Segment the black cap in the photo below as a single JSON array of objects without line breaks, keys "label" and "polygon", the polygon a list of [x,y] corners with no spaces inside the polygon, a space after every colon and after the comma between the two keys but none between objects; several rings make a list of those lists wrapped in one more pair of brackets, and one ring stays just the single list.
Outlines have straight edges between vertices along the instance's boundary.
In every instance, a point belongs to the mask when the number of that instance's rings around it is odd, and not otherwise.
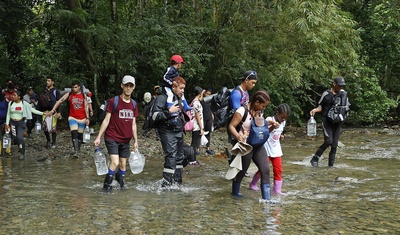
[{"label": "black cap", "polygon": [[255,71],[246,71],[243,76],[242,79],[243,80],[247,80],[245,79],[252,80],[257,80],[257,72]]},{"label": "black cap", "polygon": [[345,84],[346,86],[345,81],[343,77],[338,77],[334,79],[334,81],[337,85],[341,86],[345,86]]}]

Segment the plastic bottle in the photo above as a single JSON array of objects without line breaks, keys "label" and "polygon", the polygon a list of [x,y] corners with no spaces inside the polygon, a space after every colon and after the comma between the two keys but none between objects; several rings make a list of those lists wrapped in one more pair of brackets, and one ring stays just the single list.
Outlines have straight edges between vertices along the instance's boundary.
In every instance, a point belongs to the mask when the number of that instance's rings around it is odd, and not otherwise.
[{"label": "plastic bottle", "polygon": [[41,129],[42,125],[41,124],[39,121],[36,121],[35,126],[35,133],[39,135],[41,133]]},{"label": "plastic bottle", "polygon": [[90,130],[89,126],[86,126],[84,130],[83,137],[83,142],[85,143],[89,143],[90,141]]},{"label": "plastic bottle", "polygon": [[11,134],[10,136],[9,131],[6,131],[6,132],[3,137],[3,148],[6,149],[10,149],[11,147]]},{"label": "plastic bottle", "polygon": [[96,170],[98,175],[104,175],[108,173],[108,170],[107,163],[106,159],[104,155],[101,151],[99,147],[96,147],[95,152],[94,160],[95,162]]},{"label": "plastic bottle", "polygon": [[145,160],[143,155],[137,150],[133,151],[132,151],[129,158],[129,163],[131,171],[134,174],[138,174],[142,172],[145,164]]},{"label": "plastic bottle", "polygon": [[315,120],[313,116],[312,115],[308,121],[307,126],[307,135],[310,136],[316,136],[317,132],[317,128],[316,130],[317,125]]}]

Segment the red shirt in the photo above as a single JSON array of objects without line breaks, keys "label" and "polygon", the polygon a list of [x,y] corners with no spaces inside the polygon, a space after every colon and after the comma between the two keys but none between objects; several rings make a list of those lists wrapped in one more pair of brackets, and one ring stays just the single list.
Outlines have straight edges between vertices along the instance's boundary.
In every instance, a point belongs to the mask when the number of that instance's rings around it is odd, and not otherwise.
[{"label": "red shirt", "polygon": [[70,116],[76,119],[85,119],[86,117],[85,109],[84,104],[84,95],[81,93],[77,94],[73,92],[71,92],[69,98],[69,116]]},{"label": "red shirt", "polygon": [[14,96],[16,93],[15,91],[11,91],[11,92],[7,90],[5,91],[4,92],[4,96],[7,102],[13,101],[14,100]]},{"label": "red shirt", "polygon": [[129,143],[133,136],[133,131],[132,127],[133,119],[138,116],[138,110],[137,105],[133,109],[132,99],[129,103],[125,103],[120,96],[118,96],[119,102],[113,113],[114,106],[113,108],[114,102],[114,97],[109,100],[106,110],[107,113],[111,113],[111,116],[109,124],[105,132],[105,139],[109,139],[121,143]]}]

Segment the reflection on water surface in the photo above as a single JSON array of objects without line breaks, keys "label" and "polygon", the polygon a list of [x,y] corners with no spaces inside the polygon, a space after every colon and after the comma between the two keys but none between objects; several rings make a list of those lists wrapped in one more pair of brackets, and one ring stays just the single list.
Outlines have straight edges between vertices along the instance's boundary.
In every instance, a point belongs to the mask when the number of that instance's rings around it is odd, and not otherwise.
[{"label": "reflection on water surface", "polygon": [[170,190],[160,189],[160,182],[162,158],[148,157],[144,172],[138,175],[128,174],[126,178],[126,190],[115,190],[110,194],[101,193],[103,176],[97,176],[93,167],[92,160],[63,158],[38,163],[34,157],[29,157],[24,162],[14,158],[1,158],[0,167],[0,202],[2,206],[0,228],[1,234],[109,234],[113,233],[126,234],[397,234],[400,229],[400,224],[398,219],[400,186],[399,179],[400,171],[399,164],[398,133],[383,134],[372,131],[368,135],[359,130],[345,129],[340,140],[345,145],[338,149],[337,160],[334,168],[327,168],[327,157],[321,160],[320,168],[312,168],[309,163],[311,156],[322,142],[322,136],[318,136],[315,140],[305,138],[303,134],[283,141],[284,159],[284,184],[283,189],[288,195],[284,197],[274,197],[275,204],[261,204],[257,202],[261,196],[260,192],[247,190],[250,178],[245,178],[241,190],[245,197],[242,201],[230,198],[230,183],[224,177],[227,166],[226,160],[222,159],[200,156],[200,160],[205,166],[185,168],[184,185]]}]

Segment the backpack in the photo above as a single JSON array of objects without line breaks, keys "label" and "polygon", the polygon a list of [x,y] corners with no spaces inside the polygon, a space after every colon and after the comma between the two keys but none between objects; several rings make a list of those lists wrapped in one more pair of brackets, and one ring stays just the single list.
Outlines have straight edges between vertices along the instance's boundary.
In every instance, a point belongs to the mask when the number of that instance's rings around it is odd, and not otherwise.
[{"label": "backpack", "polygon": [[[107,112],[106,112],[108,104],[110,100],[111,99],[107,99],[100,107],[101,113],[100,111],[99,118],[99,123],[102,123],[105,118]],[[116,96],[114,97],[113,108],[112,113],[114,113],[118,104],[119,100],[118,97],[120,96]],[[134,109],[136,109],[136,100],[135,102],[132,98],[131,100],[131,104],[132,103]]]},{"label": "backpack", "polygon": [[[188,110],[187,112],[186,110],[186,114],[189,120],[188,120],[184,126],[184,130],[188,132],[193,131],[194,129],[194,118],[195,118],[192,114],[192,110]],[[191,107],[193,104],[193,100],[190,105]]]},{"label": "backpack", "polygon": [[334,104],[328,112],[327,117],[329,121],[335,124],[336,123],[341,123],[345,121],[346,121],[348,114],[350,104],[348,101],[347,96],[347,92],[343,90],[341,90],[339,95],[337,95],[333,98],[335,99]]},{"label": "backpack", "polygon": [[[247,138],[247,143],[253,146],[254,147],[259,147],[263,145],[268,140],[269,136],[269,132],[268,123],[264,118],[260,117],[252,117],[250,129],[249,134]],[[255,118],[259,118],[262,123],[263,124],[256,125],[258,124]]]},{"label": "backpack", "polygon": [[54,98],[52,100],[52,92],[50,91],[49,91],[45,93],[40,94],[38,98],[38,106],[39,110],[43,111],[50,110],[51,110],[55,103],[54,104],[54,100],[56,100],[56,89],[53,90],[53,96]]},{"label": "backpack", "polygon": [[[236,127],[236,131],[239,132],[242,128],[242,126],[245,120],[247,119],[248,111],[247,105],[244,105],[245,111],[241,121]],[[228,128],[229,124],[227,126],[228,142],[232,144],[233,147],[237,142],[238,142],[234,135],[230,132]],[[233,116],[232,114],[232,117],[229,119],[231,120]]]},{"label": "backpack", "polygon": [[226,126],[226,124],[230,122],[236,110],[231,107],[230,102],[230,94],[231,94],[233,90],[238,90],[243,98],[243,92],[237,87],[235,88],[231,91],[225,87],[224,87],[212,98],[211,103],[211,110],[214,115],[214,129],[217,129]]}]

